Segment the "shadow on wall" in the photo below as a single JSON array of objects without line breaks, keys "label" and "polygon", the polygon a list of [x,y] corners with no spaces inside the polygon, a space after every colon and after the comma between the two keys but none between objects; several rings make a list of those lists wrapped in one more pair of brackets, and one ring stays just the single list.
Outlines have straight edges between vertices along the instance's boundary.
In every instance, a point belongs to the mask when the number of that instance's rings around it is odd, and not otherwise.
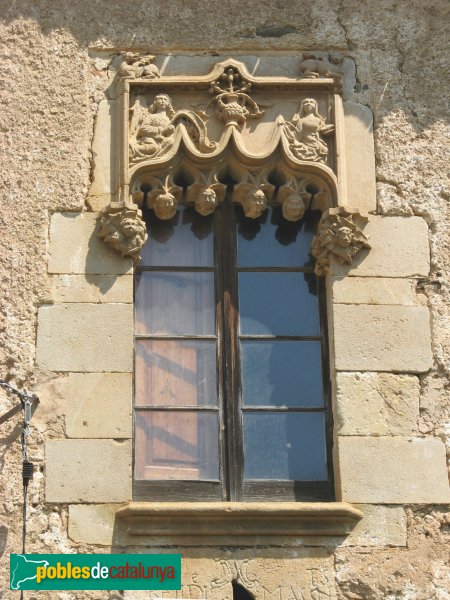
[{"label": "shadow on wall", "polygon": [[[346,3],[338,8],[333,0],[322,3],[283,3],[267,0],[253,13],[246,11],[244,20],[242,0],[210,0],[207,11],[195,0],[173,0],[167,4],[155,0],[137,0],[131,5],[123,0],[112,3],[56,0],[24,0],[7,4],[2,13],[3,22],[12,25],[10,39],[23,37],[31,54],[39,48],[39,41],[33,40],[36,22],[42,35],[54,37],[54,57],[69,60],[77,51],[64,34],[68,31],[82,48],[90,48],[93,54],[105,49],[112,53],[118,48],[155,51],[197,49],[202,55],[224,49],[231,54],[235,51],[286,50],[297,52],[303,50],[333,50],[354,53],[360,68],[358,85],[370,83],[371,103],[380,109],[380,119],[392,110],[404,112],[416,130],[425,128],[439,119],[448,120],[445,89],[446,78],[442,77],[445,60],[447,3],[442,0],[398,4],[392,0],[386,0],[381,11],[378,4],[367,0]],[[370,53],[370,60],[361,66],[361,57]]]}]

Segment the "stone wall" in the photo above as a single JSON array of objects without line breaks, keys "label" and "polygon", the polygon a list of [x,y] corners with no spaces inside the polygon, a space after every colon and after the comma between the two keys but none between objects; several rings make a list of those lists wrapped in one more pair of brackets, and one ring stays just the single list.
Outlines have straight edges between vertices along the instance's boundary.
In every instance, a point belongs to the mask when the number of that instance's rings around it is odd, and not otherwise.
[{"label": "stone wall", "polygon": [[[446,2],[359,2],[342,0],[313,3],[177,2],[24,2],[4,5],[2,20],[2,54],[6,83],[2,98],[3,163],[1,280],[3,293],[0,358],[0,376],[36,392],[42,400],[32,420],[31,459],[39,466],[30,490],[28,552],[107,552],[121,549],[114,512],[131,498],[132,262],[118,258],[95,236],[96,211],[108,203],[112,189],[108,174],[109,136],[102,136],[109,117],[108,93],[111,83],[111,61],[118,48],[148,50],[158,54],[198,54],[199,60],[211,60],[211,55],[268,54],[294,56],[304,50],[337,50],[355,61],[356,77],[350,88],[344,88],[347,183],[349,203],[371,212],[366,229],[372,248],[361,252],[351,267],[335,266],[327,282],[333,363],[337,500],[349,501],[365,515],[349,536],[305,539],[294,548],[183,548],[187,567],[181,598],[230,598],[230,578],[237,577],[258,599],[441,600],[449,597],[450,573],[446,564],[449,531],[448,484],[445,455],[450,453],[448,417],[449,281],[448,147],[447,83],[445,73],[448,14]],[[7,589],[9,553],[21,551],[21,469],[19,416],[2,426],[0,549],[1,598],[17,597]],[[108,592],[54,593],[48,598],[114,598],[122,595]],[[376,189],[373,174],[371,119],[374,123]],[[2,413],[12,407],[12,400],[1,393]],[[154,594],[124,594],[123,598],[151,598]],[[153,544],[142,538],[146,552]]]}]

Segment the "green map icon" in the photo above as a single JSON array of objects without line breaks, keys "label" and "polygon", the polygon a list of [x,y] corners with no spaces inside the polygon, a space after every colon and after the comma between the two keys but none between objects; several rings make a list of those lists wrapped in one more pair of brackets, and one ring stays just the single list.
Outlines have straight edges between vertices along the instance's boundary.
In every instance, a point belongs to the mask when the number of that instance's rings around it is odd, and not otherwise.
[{"label": "green map icon", "polygon": [[13,555],[12,553],[10,564],[11,571],[10,580],[10,589],[16,590],[27,589],[20,587],[27,581],[35,580],[37,576],[36,571],[36,566],[48,566],[49,562],[45,560],[32,560],[21,554]]}]

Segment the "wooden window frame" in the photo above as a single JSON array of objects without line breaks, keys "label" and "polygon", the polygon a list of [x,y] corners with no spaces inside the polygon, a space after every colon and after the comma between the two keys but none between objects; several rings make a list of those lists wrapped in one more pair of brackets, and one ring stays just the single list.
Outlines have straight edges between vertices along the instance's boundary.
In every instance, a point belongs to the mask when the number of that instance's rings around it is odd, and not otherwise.
[{"label": "wooden window frame", "polygon": [[[320,336],[259,336],[260,340],[309,340],[320,341],[321,347],[324,402],[323,408],[301,408],[265,407],[272,412],[323,412],[325,416],[326,455],[328,479],[323,482],[272,480],[244,481],[243,472],[242,392],[241,383],[240,338],[254,339],[258,336],[239,336],[238,272],[248,271],[289,272],[302,272],[314,274],[314,265],[303,267],[252,267],[246,268],[237,266],[237,243],[235,209],[228,195],[214,215],[214,267],[136,267],[136,274],[147,271],[196,272],[215,272],[216,318],[216,335],[210,339],[217,339],[217,381],[219,424],[219,459],[220,477],[218,481],[145,480],[133,478],[133,500],[138,501],[260,502],[267,501],[330,502],[334,500],[334,487],[332,461],[332,440],[333,424],[330,393],[330,375],[326,310],[325,284],[323,278],[317,277],[320,323]],[[208,339],[208,336],[155,336],[135,335],[135,340],[142,339]],[[134,407],[133,419],[137,411],[154,410],[175,410],[181,412],[193,409],[189,407]],[[202,406],[199,411],[214,410],[211,406]],[[261,410],[246,407],[246,412]],[[136,449],[133,445],[133,463],[134,465]]]}]

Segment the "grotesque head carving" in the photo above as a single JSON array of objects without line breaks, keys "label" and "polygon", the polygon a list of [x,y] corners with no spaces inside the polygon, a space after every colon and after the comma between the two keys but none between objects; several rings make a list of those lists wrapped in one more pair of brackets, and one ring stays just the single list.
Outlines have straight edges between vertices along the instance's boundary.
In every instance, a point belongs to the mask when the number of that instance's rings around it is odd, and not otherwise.
[{"label": "grotesque head carving", "polygon": [[216,192],[211,188],[209,187],[202,190],[197,197],[195,201],[195,208],[197,212],[204,216],[209,215],[213,213],[217,205],[217,197]]},{"label": "grotesque head carving", "polygon": [[245,216],[251,218],[255,219],[260,217],[267,207],[267,200],[264,192],[260,189],[253,189],[247,193],[242,202],[243,207]]},{"label": "grotesque head carving", "polygon": [[176,213],[177,209],[177,201],[174,195],[168,192],[164,192],[155,197],[153,208],[155,213],[157,217],[163,220],[168,220],[172,218]]},{"label": "grotesque head carving", "polygon": [[293,193],[286,198],[282,205],[282,213],[284,218],[289,221],[297,221],[301,219],[304,215],[306,208],[305,202],[301,195]]}]

